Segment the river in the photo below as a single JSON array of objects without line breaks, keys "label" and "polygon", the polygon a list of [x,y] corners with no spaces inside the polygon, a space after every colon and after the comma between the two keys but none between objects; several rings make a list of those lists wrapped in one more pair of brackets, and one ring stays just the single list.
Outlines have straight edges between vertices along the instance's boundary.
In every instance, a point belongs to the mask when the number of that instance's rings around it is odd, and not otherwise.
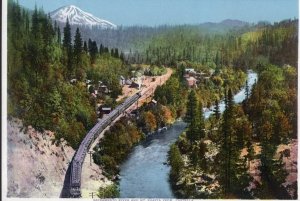
[{"label": "river", "polygon": [[[126,161],[121,165],[120,176],[120,198],[176,198],[172,191],[169,179],[170,166],[166,165],[167,155],[171,144],[175,142],[180,134],[183,132],[186,127],[186,123],[178,119],[167,131],[150,136],[144,141],[134,148]],[[237,103],[241,103],[245,98],[245,86],[234,96],[234,101]],[[250,91],[257,78],[257,74],[249,70],[248,75],[248,80],[249,89]],[[212,113],[213,107],[209,109],[205,109],[204,115],[207,119]],[[220,104],[220,110],[222,113],[225,109],[224,100]]]}]

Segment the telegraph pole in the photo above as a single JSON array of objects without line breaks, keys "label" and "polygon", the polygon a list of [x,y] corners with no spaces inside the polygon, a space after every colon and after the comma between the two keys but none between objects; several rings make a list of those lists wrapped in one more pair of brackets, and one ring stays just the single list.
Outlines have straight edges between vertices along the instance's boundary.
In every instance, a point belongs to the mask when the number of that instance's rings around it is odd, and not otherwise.
[{"label": "telegraph pole", "polygon": [[92,192],[88,194],[90,195],[89,196],[93,197],[91,198],[93,199],[96,194],[94,193],[96,192]]},{"label": "telegraph pole", "polygon": [[92,166],[92,161],[91,163],[92,157],[92,153],[94,152],[90,151],[87,153],[90,154],[90,166]]}]

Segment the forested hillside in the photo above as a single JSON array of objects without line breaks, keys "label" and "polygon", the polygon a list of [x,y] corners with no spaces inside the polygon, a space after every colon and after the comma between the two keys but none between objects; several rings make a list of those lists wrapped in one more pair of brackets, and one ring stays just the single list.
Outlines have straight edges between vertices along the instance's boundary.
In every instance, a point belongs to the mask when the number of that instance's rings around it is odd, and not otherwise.
[{"label": "forested hillside", "polygon": [[[13,116],[24,120],[25,125],[30,125],[40,130],[51,130],[56,132],[56,139],[65,138],[73,148],[76,148],[85,134],[94,124],[96,120],[95,102],[89,94],[85,83],[86,79],[92,79],[96,82],[101,79],[113,91],[111,96],[116,97],[120,92],[120,88],[118,79],[123,70],[123,62],[117,49],[110,50],[106,47],[99,47],[95,41],[83,41],[81,34],[78,28],[74,37],[71,37],[71,28],[67,21],[63,30],[60,30],[42,10],[37,8],[32,12],[21,8],[18,4],[13,1],[9,1],[8,6],[8,112],[9,116]],[[76,83],[71,84],[71,79],[77,79]],[[113,71],[108,71],[112,66],[116,69]]]},{"label": "forested hillside", "polygon": [[[173,188],[179,197],[188,198],[247,198],[276,199],[297,199],[297,181],[293,176],[293,171],[289,164],[297,163],[295,158],[291,156],[293,147],[284,149],[280,148],[293,146],[297,137],[297,50],[298,20],[287,20],[282,22],[257,28],[257,30],[236,36],[229,36],[233,42],[231,46],[229,41],[226,46],[228,50],[222,52],[222,67],[218,68],[215,60],[216,69],[227,70],[229,66],[256,69],[259,78],[250,92],[247,84],[245,94],[246,98],[241,105],[233,103],[233,89],[230,85],[224,90],[225,104],[225,110],[223,114],[220,113],[219,100],[215,98],[214,115],[205,121],[201,108],[206,104],[205,100],[208,95],[199,93],[195,90],[190,90],[186,106],[187,110],[186,120],[189,124],[186,130],[172,147],[169,153],[169,161],[172,168],[170,176]],[[224,52],[232,56],[224,57]],[[203,93],[203,89],[198,90]]]},{"label": "forested hillside", "polygon": [[[247,30],[251,28],[250,24],[242,21],[236,20],[225,20],[219,23],[205,23],[197,25],[162,25],[153,27],[145,26],[119,26],[114,29],[105,29],[97,27],[93,27],[91,28],[83,26],[79,26],[83,36],[83,40],[87,40],[92,37],[97,43],[112,48],[117,47],[124,52],[133,54],[137,54],[139,52],[143,52],[144,48],[151,43],[151,39],[160,35],[166,32],[171,31],[175,28],[187,29],[191,29],[206,34],[222,34],[226,33],[230,31],[239,30]],[[77,27],[77,25],[72,25],[73,30],[72,34],[75,35],[75,30]],[[58,23],[58,25],[61,29],[66,25],[63,23]]]},{"label": "forested hillside", "polygon": [[298,20],[287,20],[273,25],[268,24],[264,26],[258,25],[250,27],[243,27],[239,29],[226,32],[222,34],[218,33],[207,33],[196,27],[190,26],[179,26],[165,32],[154,37],[149,44],[144,53],[144,59],[148,62],[158,62],[171,64],[179,60],[185,60],[197,62],[209,67],[214,68],[222,65],[241,68],[243,69],[251,67],[263,62],[267,63],[270,62],[278,65],[289,64],[296,67],[297,55],[297,48],[298,40],[297,36],[298,24]]}]

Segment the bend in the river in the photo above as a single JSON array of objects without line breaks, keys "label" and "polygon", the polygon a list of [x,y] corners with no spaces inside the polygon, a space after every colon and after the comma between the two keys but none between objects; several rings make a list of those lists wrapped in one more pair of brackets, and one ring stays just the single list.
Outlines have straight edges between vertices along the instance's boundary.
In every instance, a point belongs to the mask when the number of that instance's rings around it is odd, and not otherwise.
[{"label": "bend in the river", "polygon": [[[182,121],[176,121],[172,127],[166,131],[162,133],[155,134],[151,136],[134,148],[128,158],[121,166],[120,177],[121,175],[120,186],[120,197],[125,198],[176,198],[172,191],[169,181],[170,166],[166,165],[168,152],[171,144],[175,142],[179,135],[184,131],[186,124]],[[249,70],[248,75],[248,81],[249,89],[251,89],[257,78],[257,74]],[[234,101],[237,103],[241,103],[245,98],[245,86],[234,97]],[[212,108],[204,112],[205,118],[208,118],[212,113]],[[224,100],[220,104],[220,110],[222,113],[225,109]]]}]

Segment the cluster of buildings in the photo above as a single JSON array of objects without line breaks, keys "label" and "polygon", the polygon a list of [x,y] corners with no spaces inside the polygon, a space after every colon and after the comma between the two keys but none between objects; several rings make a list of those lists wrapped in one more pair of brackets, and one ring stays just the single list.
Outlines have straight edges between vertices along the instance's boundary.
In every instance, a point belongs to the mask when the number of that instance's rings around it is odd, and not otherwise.
[{"label": "cluster of buildings", "polygon": [[197,88],[197,85],[202,82],[208,82],[211,76],[214,72],[214,70],[210,70],[209,73],[202,72],[198,72],[196,71],[192,68],[186,68],[185,71],[184,75],[183,75],[187,84],[190,88]]},{"label": "cluster of buildings", "polygon": [[134,77],[130,79],[126,79],[122,76],[121,75],[120,81],[120,85],[122,86],[127,85],[132,88],[135,88],[140,90],[142,85],[142,78],[138,78]]},{"label": "cluster of buildings", "polygon": [[[101,81],[98,81],[98,83],[94,83],[94,81],[90,80],[87,79],[85,82],[87,90],[94,99],[100,99],[104,97],[105,95],[109,95],[112,91],[110,88]],[[131,88],[135,88],[139,90],[141,89],[144,77],[142,73],[140,72],[134,72],[136,71],[132,72],[133,76],[132,77],[127,79],[123,76],[121,75],[119,78],[119,83],[121,87],[127,85]],[[110,113],[112,109],[111,107],[106,107],[100,103],[97,103],[96,107],[97,115],[100,116]],[[77,83],[77,79],[71,79],[70,82],[71,84],[75,84]]]}]

